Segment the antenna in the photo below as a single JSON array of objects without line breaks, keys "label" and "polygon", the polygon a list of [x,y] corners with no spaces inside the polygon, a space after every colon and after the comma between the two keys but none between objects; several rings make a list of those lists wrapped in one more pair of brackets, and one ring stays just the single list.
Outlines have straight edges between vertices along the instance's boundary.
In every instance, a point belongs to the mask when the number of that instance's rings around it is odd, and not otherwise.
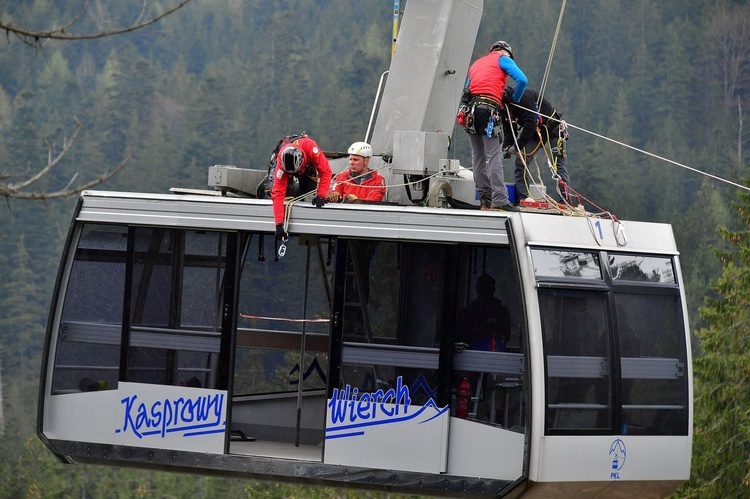
[{"label": "antenna", "polygon": [[399,17],[399,0],[394,0],[393,19],[392,44],[392,52],[391,54],[392,58],[395,53],[396,47],[396,42],[398,33]]}]

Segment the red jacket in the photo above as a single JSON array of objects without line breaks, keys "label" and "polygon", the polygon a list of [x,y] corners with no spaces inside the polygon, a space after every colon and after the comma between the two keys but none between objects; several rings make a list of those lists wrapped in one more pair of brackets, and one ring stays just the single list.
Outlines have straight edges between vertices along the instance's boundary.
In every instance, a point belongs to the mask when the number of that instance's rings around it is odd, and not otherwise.
[{"label": "red jacket", "polygon": [[351,171],[348,169],[337,175],[335,184],[332,190],[341,194],[342,198],[348,194],[354,194],[358,199],[368,201],[378,202],[382,200],[386,192],[385,179],[373,169],[370,172],[355,179],[352,179]]},{"label": "red jacket", "polygon": [[502,102],[503,93],[508,74],[499,66],[502,55],[499,51],[494,51],[476,60],[469,69],[469,90],[472,95],[489,97],[499,103]]},{"label": "red jacket", "polygon": [[[294,145],[302,151],[303,157],[302,166],[296,176],[309,175],[312,179],[317,173],[318,179],[317,195],[325,198],[329,189],[332,177],[332,172],[328,160],[314,140],[306,136],[302,136],[295,139],[281,144],[279,151],[283,150],[288,145]],[[281,164],[280,154],[275,165],[273,186],[271,192],[275,222],[277,225],[284,222],[284,200],[289,180],[293,176],[286,172]]]}]

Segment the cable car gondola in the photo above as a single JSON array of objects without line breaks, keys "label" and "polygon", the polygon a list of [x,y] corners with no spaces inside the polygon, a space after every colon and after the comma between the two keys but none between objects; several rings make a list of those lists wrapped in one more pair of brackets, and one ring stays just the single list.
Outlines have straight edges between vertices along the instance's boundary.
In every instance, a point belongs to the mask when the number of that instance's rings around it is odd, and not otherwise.
[{"label": "cable car gondola", "polygon": [[[436,495],[566,495],[575,496],[667,494],[689,478],[692,443],[692,374],[687,315],[679,255],[670,225],[627,221],[581,213],[574,216],[439,208],[449,198],[477,207],[473,178],[448,155],[449,135],[431,130],[452,130],[463,81],[481,16],[482,0],[411,0],[407,6],[370,143],[376,153],[369,165],[383,168],[392,186],[400,179],[419,179],[408,194],[389,187],[388,203],[312,206],[308,203],[293,206],[284,253],[279,252],[270,200],[187,191],[165,194],[83,191],[74,214],[61,260],[48,322],[39,394],[37,434],[62,462],[107,464]],[[208,180],[231,190],[226,177],[242,176],[241,168],[215,167]],[[257,178],[243,190],[254,194]]]},{"label": "cable car gondola", "polygon": [[[426,493],[474,492],[493,495],[550,489],[592,496],[601,491],[671,490],[689,477],[692,429],[691,364],[685,302],[678,255],[669,225],[626,221],[628,244],[618,242],[614,220],[381,205],[299,206],[291,225],[287,254],[278,262],[269,200],[85,191],[78,204],[62,260],[49,320],[40,392],[38,434],[63,462],[120,464]],[[510,334],[504,346],[459,342],[466,328],[463,310],[476,296],[477,281],[486,274],[495,278],[495,295],[510,312]],[[468,401],[458,387],[464,379],[470,386]]]}]

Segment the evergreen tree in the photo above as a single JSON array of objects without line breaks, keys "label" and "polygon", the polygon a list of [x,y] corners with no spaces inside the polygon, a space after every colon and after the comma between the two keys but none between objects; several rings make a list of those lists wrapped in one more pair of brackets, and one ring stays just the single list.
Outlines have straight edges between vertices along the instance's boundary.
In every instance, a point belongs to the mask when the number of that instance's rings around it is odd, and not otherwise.
[{"label": "evergreen tree", "polygon": [[718,296],[707,300],[700,313],[708,326],[696,332],[704,354],[694,361],[695,391],[694,454],[691,482],[682,491],[690,497],[710,498],[747,497],[750,492],[750,470],[747,457],[750,453],[750,393],[747,388],[750,378],[750,356],[746,355],[750,347],[750,193],[741,192],[734,207],[738,217],[739,229],[720,228],[721,238],[729,244],[728,250],[716,250],[716,254],[723,267],[722,276],[711,286]]},{"label": "evergreen tree", "polygon": [[15,257],[7,268],[3,285],[5,298],[4,305],[0,310],[0,330],[3,334],[3,349],[0,353],[5,368],[16,373],[28,373],[30,369],[36,370],[36,366],[29,365],[29,361],[36,360],[41,350],[41,344],[47,313],[46,300],[40,297],[43,286],[43,276],[34,272],[25,237],[21,235],[17,241]]},{"label": "evergreen tree", "polygon": [[13,128],[9,131],[10,135],[8,142],[8,153],[12,168],[9,170],[17,176],[10,181],[17,182],[30,176],[30,172],[35,172],[46,164],[46,156],[44,148],[44,143],[34,118],[34,102],[38,96],[29,86],[16,96],[13,105],[14,109]]},{"label": "evergreen tree", "polygon": [[[721,239],[715,228],[728,224],[730,220],[730,209],[723,201],[722,193],[713,187],[713,180],[704,179],[686,210],[682,205],[683,212],[681,216],[676,218],[673,227],[678,248],[685,248],[681,255],[681,263],[689,314],[689,324],[694,331],[706,326],[699,314],[699,307],[704,303],[707,292],[705,284],[721,273],[721,263],[714,257],[712,248],[719,248],[728,244]],[[700,343],[694,339],[692,344],[694,356],[700,353]]]},{"label": "evergreen tree", "polygon": [[[85,127],[61,167],[41,183],[45,189],[68,181],[73,174],[99,175],[132,153],[127,169],[100,188],[164,192],[169,186],[204,188],[207,167],[217,162],[264,169],[271,149],[282,135],[306,130],[327,150],[341,150],[364,135],[377,81],[389,64],[391,20],[388,2],[323,2],[318,0],[195,2],[155,27],[111,39],[61,45],[51,41],[42,51],[20,49],[17,42],[0,44],[0,167],[13,181],[47,163],[47,138],[58,151],[74,115]],[[574,125],[732,179],[748,174],[748,58],[747,2],[582,0],[568,3],[545,94]],[[739,318],[718,322],[723,310],[698,318],[697,307],[707,293],[721,293],[708,290],[707,282],[719,274],[719,261],[706,262],[710,246],[733,244],[734,239],[718,240],[712,228],[727,222],[728,201],[734,189],[615,145],[572,128],[568,151],[573,187],[620,218],[671,222],[681,255],[691,324],[705,326],[712,336],[741,330]],[[6,404],[14,394],[8,387],[38,372],[38,350],[60,249],[76,199],[46,205],[14,202],[0,219],[0,268],[8,278],[0,287],[0,341]],[[540,86],[561,6],[557,0],[535,0],[527,2],[486,2],[473,56],[483,55],[494,40],[508,40],[533,89]],[[68,19],[79,11],[75,3],[11,0],[0,7],[0,16],[31,26],[48,19]],[[697,413],[706,422],[703,405],[721,415],[731,380],[719,387],[720,395],[702,391],[722,356],[715,352],[696,362],[698,392]],[[696,434],[695,458],[705,492],[714,476],[724,479],[718,461],[706,464],[724,419],[714,426],[703,425]],[[75,495],[117,495],[120,474],[88,470],[72,489]],[[0,449],[18,449],[30,430],[28,408],[11,415],[6,409],[6,423],[26,434],[0,437]],[[129,4],[102,0],[81,20],[88,25],[128,14]],[[470,152],[461,128],[454,129],[451,155],[467,165]],[[257,489],[270,496],[301,494],[295,490],[265,485]],[[14,496],[44,494],[39,489],[2,487]],[[133,490],[148,490],[160,480],[136,478]],[[722,280],[744,278],[736,261]],[[512,163],[505,161],[506,179],[512,178]],[[68,490],[53,484],[48,495]],[[549,182],[549,172],[543,164],[541,173]],[[702,345],[696,340],[693,351],[700,354]]]},{"label": "evergreen tree", "polygon": [[127,93],[122,84],[125,80],[123,74],[126,70],[122,65],[122,61],[114,51],[108,58],[104,70],[99,74],[96,94],[97,94],[92,115],[95,119],[93,123],[103,156],[108,163],[118,164],[125,156],[126,139],[124,133],[127,128],[130,115],[128,102],[122,97]]}]

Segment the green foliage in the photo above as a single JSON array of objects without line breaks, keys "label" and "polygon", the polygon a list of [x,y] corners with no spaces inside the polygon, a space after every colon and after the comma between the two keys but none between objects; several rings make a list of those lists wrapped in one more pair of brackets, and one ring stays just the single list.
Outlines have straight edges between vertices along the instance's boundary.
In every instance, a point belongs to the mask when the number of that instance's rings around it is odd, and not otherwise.
[{"label": "green foliage", "polygon": [[31,258],[26,243],[26,237],[22,235],[17,241],[16,251],[6,274],[5,291],[7,295],[3,302],[4,306],[0,312],[0,329],[11,333],[3,341],[4,347],[0,355],[3,366],[11,372],[22,372],[26,370],[27,362],[37,356],[41,352],[40,345],[36,343],[41,339],[47,312],[44,298],[40,296],[41,285],[44,281],[43,276],[34,273],[31,266]]},{"label": "green foliage", "polygon": [[736,230],[720,229],[722,239],[728,243],[729,249],[715,251],[723,267],[723,271],[712,287],[718,296],[709,298],[700,312],[707,325],[696,332],[703,351],[702,356],[694,361],[695,388],[696,394],[695,407],[693,476],[683,492],[692,497],[744,497],[750,493],[750,467],[746,458],[750,453],[750,393],[747,389],[750,378],[750,358],[747,354],[750,343],[750,231],[750,194],[741,193],[734,208],[738,216],[740,228]]},{"label": "green foliage", "polygon": [[[148,29],[121,36],[83,42],[51,42],[38,52],[10,37],[0,44],[0,173],[15,183],[47,164],[49,143],[55,155],[71,135],[77,117],[85,126],[73,148],[55,171],[37,185],[42,191],[64,187],[76,173],[80,182],[94,179],[130,155],[127,168],[100,188],[165,192],[171,187],[204,188],[208,165],[226,164],[263,169],[278,138],[291,132],[308,131],[326,151],[345,151],[349,143],[364,137],[378,81],[390,61],[393,4],[378,0],[350,2],[233,0],[194,2]],[[695,489],[710,496],[711,481],[741,483],[742,466],[721,468],[707,457],[717,449],[746,450],[743,436],[728,439],[733,424],[741,429],[747,404],[737,389],[729,390],[739,378],[721,378],[721,369],[742,374],[746,361],[738,355],[746,312],[746,269],[747,205],[737,206],[742,219],[719,237],[715,227],[729,224],[729,203],[737,189],[598,138],[587,132],[598,133],[716,175],[746,178],[750,142],[745,119],[750,78],[746,72],[748,52],[734,49],[750,44],[741,30],[750,8],[737,2],[581,0],[567,3],[544,94],[573,126],[567,149],[573,188],[619,218],[672,223],[680,251],[691,323],[702,327],[695,344],[697,380]],[[170,496],[152,485],[178,479],[158,475],[49,464],[47,483],[20,473],[14,452],[32,431],[34,391],[28,385],[38,371],[45,323],[61,248],[76,199],[41,204],[10,201],[0,221],[0,341],[7,429],[0,440],[3,493],[12,496]],[[486,2],[475,48],[475,57],[498,39],[508,40],[532,87],[540,88],[561,8],[557,0],[537,0],[522,2]],[[0,9],[0,16],[40,29],[73,18],[80,7],[77,2],[9,0]],[[308,496],[314,492],[285,485],[228,485],[216,489],[204,478],[182,477],[171,486],[206,491],[202,496],[224,495]],[[98,1],[81,20],[82,29],[137,11],[140,3]],[[467,137],[456,127],[450,153],[464,164],[470,163]],[[735,247],[717,261],[709,257],[710,248]],[[39,448],[24,464],[31,466],[50,454]],[[697,311],[707,294],[712,297],[700,317]],[[712,290],[708,286],[724,265],[724,273]],[[512,164],[506,163],[506,180],[512,178]],[[27,399],[16,401],[22,387]]]}]

